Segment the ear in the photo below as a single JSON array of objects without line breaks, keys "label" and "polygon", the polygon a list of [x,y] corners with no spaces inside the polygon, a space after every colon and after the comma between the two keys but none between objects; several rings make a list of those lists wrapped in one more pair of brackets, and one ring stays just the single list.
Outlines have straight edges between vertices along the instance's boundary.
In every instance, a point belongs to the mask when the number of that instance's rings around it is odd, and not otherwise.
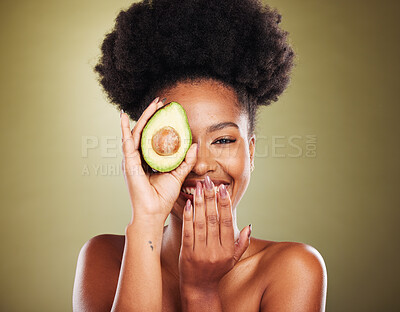
[{"label": "ear", "polygon": [[250,164],[251,168],[254,168],[255,149],[256,137],[254,133],[253,133],[249,140],[249,148],[250,160]]}]

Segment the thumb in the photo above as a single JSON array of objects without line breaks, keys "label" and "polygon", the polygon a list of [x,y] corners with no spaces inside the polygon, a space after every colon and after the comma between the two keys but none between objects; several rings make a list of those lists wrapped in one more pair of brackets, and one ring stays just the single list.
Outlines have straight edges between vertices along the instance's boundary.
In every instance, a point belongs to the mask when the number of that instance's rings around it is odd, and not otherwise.
[{"label": "thumb", "polygon": [[250,225],[244,228],[240,233],[238,241],[235,244],[234,256],[233,257],[235,260],[235,262],[239,261],[239,260],[244,253],[247,249],[250,243],[250,237],[252,228],[251,223]]},{"label": "thumb", "polygon": [[181,184],[182,185],[186,177],[192,169],[194,166],[197,160],[197,143],[193,143],[187,152],[186,155],[185,159],[177,168],[170,172]]}]

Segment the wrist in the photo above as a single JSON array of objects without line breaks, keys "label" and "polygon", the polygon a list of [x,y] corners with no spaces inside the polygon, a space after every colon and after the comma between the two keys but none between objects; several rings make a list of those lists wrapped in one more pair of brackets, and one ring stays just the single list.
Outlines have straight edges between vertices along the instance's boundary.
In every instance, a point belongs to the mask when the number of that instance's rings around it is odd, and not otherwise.
[{"label": "wrist", "polygon": [[202,287],[193,287],[181,286],[181,302],[183,311],[200,311],[192,308],[194,307],[201,307],[201,311],[222,311],[221,300],[218,292],[218,288],[214,286],[210,285],[210,288]]},{"label": "wrist", "polygon": [[155,228],[163,228],[166,220],[168,216],[166,217],[165,217],[161,215],[144,215],[134,214],[131,221],[128,225],[127,227],[131,227],[132,225],[139,226],[148,227],[152,229]]},{"label": "wrist", "polygon": [[129,246],[136,246],[133,248],[141,248],[144,250],[154,251],[154,255],[160,255],[163,235],[163,223],[159,222],[155,222],[154,220],[148,222],[145,220],[135,220],[128,225],[125,229],[125,246],[129,248]]},{"label": "wrist", "polygon": [[132,235],[145,234],[149,234],[162,237],[163,232],[164,228],[164,223],[163,221],[159,219],[149,218],[135,218],[126,226],[125,230],[125,234],[128,236]]},{"label": "wrist", "polygon": [[180,291],[182,295],[191,300],[195,300],[205,298],[207,298],[214,295],[218,295],[218,284],[211,284],[200,286],[196,286],[182,285],[181,283],[180,287]]}]

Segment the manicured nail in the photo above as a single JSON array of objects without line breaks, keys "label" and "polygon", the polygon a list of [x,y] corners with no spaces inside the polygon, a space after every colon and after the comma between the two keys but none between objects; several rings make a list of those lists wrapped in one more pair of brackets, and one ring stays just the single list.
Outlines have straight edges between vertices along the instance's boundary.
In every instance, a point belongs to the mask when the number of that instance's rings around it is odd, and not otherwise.
[{"label": "manicured nail", "polygon": [[123,109],[121,109],[120,114],[120,119],[123,113],[124,113]]},{"label": "manicured nail", "polygon": [[157,97],[151,102],[154,103],[158,103],[159,99],[159,97]]},{"label": "manicured nail", "polygon": [[166,101],[166,98],[163,98],[161,101],[163,104],[164,105]]},{"label": "manicured nail", "polygon": [[222,199],[225,199],[227,196],[227,192],[226,188],[224,184],[221,184],[219,188],[219,192],[221,196]]},{"label": "manicured nail", "polygon": [[201,182],[197,182],[196,185],[196,195],[197,197],[201,197],[202,193],[202,187]]},{"label": "manicured nail", "polygon": [[206,176],[205,179],[205,183],[206,189],[210,191],[213,190],[213,183],[209,177],[210,176]]},{"label": "manicured nail", "polygon": [[249,239],[252,231],[252,224],[249,224],[249,228],[248,237]]},{"label": "manicured nail", "polygon": [[189,212],[191,207],[191,203],[190,199],[188,199],[185,206],[185,211],[188,212]]}]

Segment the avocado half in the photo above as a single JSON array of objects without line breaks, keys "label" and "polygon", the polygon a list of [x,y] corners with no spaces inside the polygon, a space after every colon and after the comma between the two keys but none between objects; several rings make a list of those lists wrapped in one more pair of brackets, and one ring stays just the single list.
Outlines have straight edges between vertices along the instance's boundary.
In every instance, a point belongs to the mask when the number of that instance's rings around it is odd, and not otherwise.
[{"label": "avocado half", "polygon": [[141,144],[142,155],[147,164],[152,168],[160,172],[168,172],[173,170],[179,166],[185,158],[186,154],[192,143],[192,136],[185,110],[178,102],[170,102],[155,112],[153,116],[149,120],[142,131]]}]

